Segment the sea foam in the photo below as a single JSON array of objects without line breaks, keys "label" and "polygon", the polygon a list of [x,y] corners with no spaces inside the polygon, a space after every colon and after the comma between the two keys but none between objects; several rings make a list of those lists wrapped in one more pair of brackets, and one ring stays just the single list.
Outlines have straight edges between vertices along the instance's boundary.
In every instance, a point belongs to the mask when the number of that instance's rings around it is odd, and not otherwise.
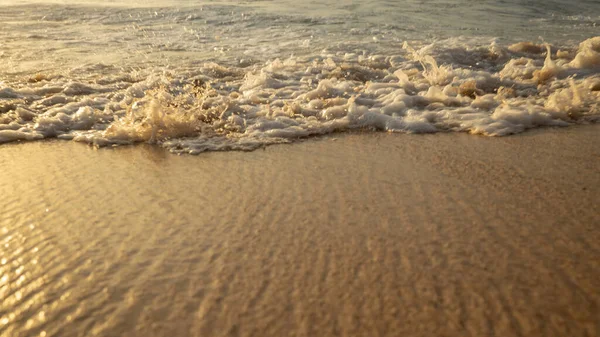
[{"label": "sea foam", "polygon": [[412,47],[409,42],[394,55],[340,53],[278,59],[248,66],[221,65],[213,62],[184,69],[149,69],[112,77],[99,75],[91,80],[41,74],[27,82],[0,88],[0,142],[53,138],[68,139],[100,146],[131,144],[142,142],[156,144],[176,153],[197,153],[214,150],[252,150],[269,144],[290,142],[311,136],[356,129],[410,133],[461,132],[489,136],[505,136],[541,126],[564,126],[598,121],[600,117],[600,36],[580,42],[579,48],[554,47],[547,44],[519,43],[503,47],[494,41],[489,45],[457,47],[456,40]]}]

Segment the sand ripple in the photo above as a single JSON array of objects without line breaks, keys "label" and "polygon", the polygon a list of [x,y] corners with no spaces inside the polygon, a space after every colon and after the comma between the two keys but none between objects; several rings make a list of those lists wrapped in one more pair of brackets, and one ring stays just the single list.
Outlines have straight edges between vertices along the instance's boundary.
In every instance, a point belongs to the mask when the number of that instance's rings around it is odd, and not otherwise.
[{"label": "sand ripple", "polygon": [[249,153],[213,153],[198,157],[178,157],[148,146],[96,150],[76,143],[42,142],[2,146],[0,161],[5,169],[0,179],[0,193],[3,197],[0,223],[0,336],[395,336],[595,336],[599,335],[600,239],[596,226],[599,222],[598,126],[530,133],[508,138],[492,139],[453,134],[417,136],[378,134],[326,138]]}]

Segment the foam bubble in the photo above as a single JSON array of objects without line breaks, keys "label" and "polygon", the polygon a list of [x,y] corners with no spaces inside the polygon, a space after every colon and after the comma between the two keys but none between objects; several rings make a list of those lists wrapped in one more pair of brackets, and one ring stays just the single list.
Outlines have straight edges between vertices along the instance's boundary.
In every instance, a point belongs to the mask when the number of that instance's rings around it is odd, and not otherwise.
[{"label": "foam bubble", "polygon": [[572,67],[581,69],[592,68],[600,68],[600,36],[583,41],[580,45],[577,54],[573,60],[570,64]]}]

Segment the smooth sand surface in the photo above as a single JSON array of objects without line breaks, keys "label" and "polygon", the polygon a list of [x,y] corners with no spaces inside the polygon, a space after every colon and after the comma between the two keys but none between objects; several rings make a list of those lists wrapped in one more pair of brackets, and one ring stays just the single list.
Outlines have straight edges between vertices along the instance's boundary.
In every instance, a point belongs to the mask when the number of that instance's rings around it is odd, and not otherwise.
[{"label": "smooth sand surface", "polygon": [[104,149],[63,141],[0,145],[0,336],[495,336],[600,336],[600,125],[556,129],[546,129],[503,138],[490,138],[458,134],[409,135],[395,134],[338,134],[290,145],[277,145],[253,152],[208,153],[197,156],[177,156],[149,145]]}]

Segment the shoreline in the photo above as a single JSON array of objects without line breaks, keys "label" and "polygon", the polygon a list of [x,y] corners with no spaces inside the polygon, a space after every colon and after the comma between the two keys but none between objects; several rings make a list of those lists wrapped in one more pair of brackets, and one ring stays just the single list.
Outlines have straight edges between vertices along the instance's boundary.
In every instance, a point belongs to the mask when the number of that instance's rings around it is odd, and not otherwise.
[{"label": "shoreline", "polygon": [[584,130],[585,133],[594,128],[600,129],[600,123],[591,122],[584,124],[575,124],[567,126],[544,126],[532,128],[519,133],[500,136],[488,136],[480,134],[472,134],[467,132],[445,131],[438,131],[429,133],[395,132],[367,129],[352,129],[322,134],[316,134],[295,139],[287,143],[267,143],[256,149],[251,149],[209,150],[202,152],[191,154],[180,152],[175,153],[157,144],[150,144],[146,142],[137,142],[130,144],[114,144],[103,146],[91,143],[75,141],[69,139],[49,138],[30,140],[17,140],[8,142],[0,143],[0,152],[4,147],[11,146],[16,146],[33,143],[72,143],[85,145],[90,148],[98,150],[111,149],[118,149],[132,147],[150,147],[163,150],[168,153],[175,155],[188,156],[192,157],[205,155],[209,153],[224,153],[235,152],[248,153],[266,149],[272,147],[293,145],[308,142],[325,140],[330,139],[337,140],[344,137],[362,135],[368,137],[372,135],[412,136],[417,137],[421,136],[448,135],[456,134],[461,137],[466,136],[485,139],[503,139],[525,137],[546,133],[559,132],[577,132],[574,130]]}]

